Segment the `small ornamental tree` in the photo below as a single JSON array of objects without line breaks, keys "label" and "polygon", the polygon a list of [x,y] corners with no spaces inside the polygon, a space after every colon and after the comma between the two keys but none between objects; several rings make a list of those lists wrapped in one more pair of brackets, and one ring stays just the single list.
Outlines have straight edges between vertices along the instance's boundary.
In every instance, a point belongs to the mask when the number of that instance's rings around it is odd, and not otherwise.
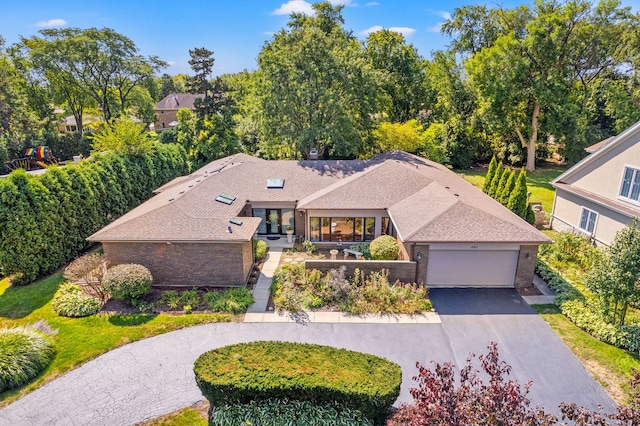
[{"label": "small ornamental tree", "polygon": [[495,198],[500,180],[501,179],[505,169],[502,162],[501,161],[498,165],[494,174],[492,177],[491,182],[489,188],[488,195]]},{"label": "small ornamental tree", "polygon": [[373,240],[370,245],[370,250],[371,256],[373,260],[394,260],[397,258],[399,250],[399,245],[397,241],[394,237],[387,235],[382,235]]},{"label": "small ornamental tree", "polygon": [[107,263],[102,254],[98,253],[95,253],[82,256],[70,263],[64,270],[64,277],[71,282],[80,286],[84,287],[86,293],[98,299],[103,303],[108,299],[109,295],[102,283],[103,277],[107,270]]},{"label": "small ornamental tree", "polygon": [[528,192],[526,180],[526,171],[522,168],[518,175],[514,189],[510,196],[506,207],[522,218],[526,220],[527,216],[528,202]]},{"label": "small ornamental tree", "polygon": [[587,278],[586,284],[589,289],[598,295],[605,319],[611,323],[624,325],[628,307],[640,303],[640,229],[635,218],[630,225],[617,232],[613,242],[607,250],[603,259],[593,267]]},{"label": "small ornamental tree", "polygon": [[509,198],[515,187],[516,181],[516,176],[514,170],[509,170],[508,177],[505,182],[502,188],[500,195],[496,196],[496,200],[500,202],[502,205],[507,206]]},{"label": "small ornamental tree", "polygon": [[471,364],[476,355],[471,354],[466,365],[460,371],[460,384],[456,387],[455,367],[452,363],[436,364],[433,371],[417,363],[418,375],[413,378],[418,386],[410,391],[414,399],[414,404],[402,406],[387,422],[387,426],[426,425],[551,425],[556,424],[556,418],[537,407],[532,409],[527,395],[531,386],[531,381],[522,387],[517,381],[505,379],[512,369],[509,365],[500,360],[496,343],[492,342],[488,345],[489,353],[478,357],[482,371],[489,377],[489,383],[485,383],[478,370]]},{"label": "small ornamental tree", "polygon": [[491,183],[493,176],[494,176],[497,169],[497,161],[495,156],[493,156],[489,164],[487,172],[485,176],[485,178],[483,186],[483,192],[488,193]]}]

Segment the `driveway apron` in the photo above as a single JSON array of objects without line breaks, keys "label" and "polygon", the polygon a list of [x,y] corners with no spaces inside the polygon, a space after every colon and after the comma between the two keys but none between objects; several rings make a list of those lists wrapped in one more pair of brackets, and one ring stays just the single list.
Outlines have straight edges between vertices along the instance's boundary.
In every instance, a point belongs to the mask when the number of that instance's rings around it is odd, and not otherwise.
[{"label": "driveway apron", "polygon": [[513,366],[512,377],[523,383],[533,379],[531,398],[533,404],[543,404],[548,411],[555,412],[560,401],[571,401],[594,408],[600,403],[610,411],[614,408],[611,400],[543,321],[511,290],[431,290],[431,297],[442,318],[442,324],[324,324],[266,323],[244,324],[231,323],[202,325],[153,337],[115,349],[87,363],[23,397],[0,411],[0,425],[131,425],[190,405],[204,398],[194,382],[193,365],[196,358],[205,351],[230,344],[259,340],[279,340],[323,344],[382,356],[399,364],[403,371],[401,394],[395,405],[411,401],[409,389],[413,386],[412,378],[416,373],[416,361],[431,366],[431,361],[442,362],[452,360],[459,366],[464,364],[469,352],[484,353],[489,341],[497,341],[502,359]]}]

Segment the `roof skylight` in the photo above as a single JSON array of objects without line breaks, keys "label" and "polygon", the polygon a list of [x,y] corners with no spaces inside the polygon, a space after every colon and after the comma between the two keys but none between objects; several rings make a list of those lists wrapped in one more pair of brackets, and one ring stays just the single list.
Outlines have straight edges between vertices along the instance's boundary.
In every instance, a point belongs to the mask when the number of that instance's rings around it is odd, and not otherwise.
[{"label": "roof skylight", "polygon": [[221,193],[215,200],[222,203],[229,205],[231,205],[236,199],[237,198],[233,196],[225,193]]},{"label": "roof skylight", "polygon": [[229,222],[235,225],[242,226],[243,222],[243,221],[237,218],[233,218],[229,220]]},{"label": "roof skylight", "polygon": [[284,179],[276,178],[269,178],[267,184],[267,188],[280,189],[282,189],[284,185]]}]

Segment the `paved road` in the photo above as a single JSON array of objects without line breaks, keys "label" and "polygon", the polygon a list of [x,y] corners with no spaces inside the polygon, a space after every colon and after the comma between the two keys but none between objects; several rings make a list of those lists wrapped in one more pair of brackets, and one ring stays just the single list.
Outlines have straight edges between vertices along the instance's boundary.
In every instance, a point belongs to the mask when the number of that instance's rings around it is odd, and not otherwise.
[{"label": "paved road", "polygon": [[548,327],[512,290],[432,290],[431,297],[442,318],[442,324],[285,324],[279,323],[239,324],[235,323],[205,325],[177,331],[130,344],[114,350],[70,372],[22,398],[0,411],[0,424],[23,425],[128,425],[185,407],[203,399],[195,383],[192,370],[193,362],[203,352],[223,345],[258,340],[281,340],[324,344],[383,356],[401,365],[403,372],[402,390],[398,403],[412,401],[409,392],[417,361],[424,363],[454,360],[461,366],[470,352],[483,353],[490,340],[498,341],[502,358],[514,366],[514,376],[522,382],[532,379],[535,383],[530,397],[534,403],[542,403],[549,409],[564,399],[593,407],[600,403],[612,408],[612,402]]}]

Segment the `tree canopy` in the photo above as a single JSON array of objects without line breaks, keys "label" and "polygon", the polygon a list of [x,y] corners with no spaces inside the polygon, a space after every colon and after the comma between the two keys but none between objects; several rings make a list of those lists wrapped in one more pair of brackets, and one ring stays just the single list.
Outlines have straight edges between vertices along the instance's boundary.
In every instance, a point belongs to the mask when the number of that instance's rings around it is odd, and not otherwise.
[{"label": "tree canopy", "polygon": [[370,68],[363,58],[361,44],[343,28],[342,6],[333,6],[328,2],[313,4],[315,16],[293,13],[286,29],[282,29],[264,46],[258,58],[261,84],[259,88],[260,106],[260,121],[263,126],[265,139],[260,147],[261,152],[268,157],[308,158],[311,148],[317,149],[320,156],[353,156],[359,153],[364,143],[370,142],[370,133],[372,129],[372,116],[376,111],[376,85]]}]

